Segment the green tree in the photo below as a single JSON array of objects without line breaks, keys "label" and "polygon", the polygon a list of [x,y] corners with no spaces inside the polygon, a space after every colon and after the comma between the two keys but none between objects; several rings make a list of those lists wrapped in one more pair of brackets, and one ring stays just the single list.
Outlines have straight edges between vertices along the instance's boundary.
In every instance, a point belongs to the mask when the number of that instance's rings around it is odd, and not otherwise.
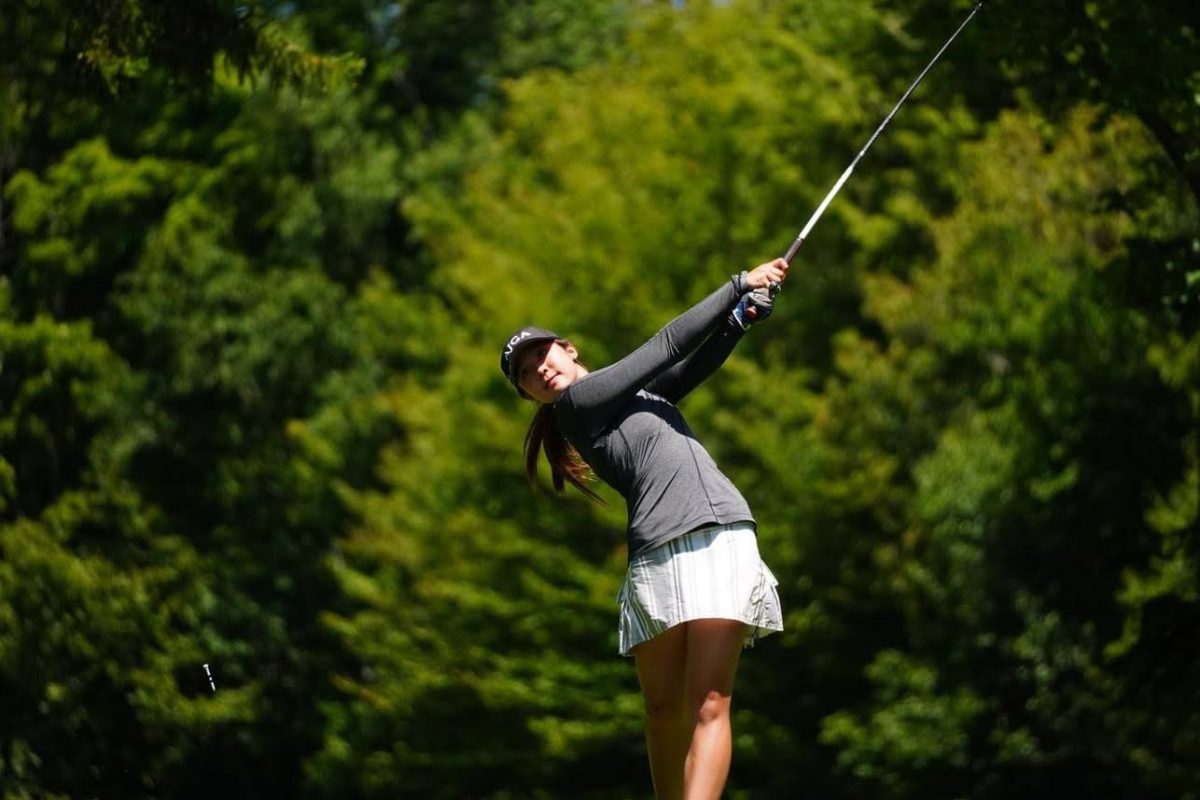
[{"label": "green tree", "polygon": [[[519,447],[525,415],[495,368],[497,342],[530,319],[576,337],[587,363],[602,366],[640,342],[659,325],[736,270],[770,257],[769,236],[786,246],[808,151],[839,153],[835,134],[864,115],[853,104],[828,102],[801,77],[813,71],[851,87],[848,72],[781,27],[778,12],[755,6],[756,17],[729,8],[647,9],[631,28],[629,50],[572,74],[543,70],[511,82],[497,122],[475,113],[409,166],[418,191],[404,200],[404,210],[436,265],[427,280],[447,302],[446,313],[425,313],[422,339],[443,354],[439,371],[400,379],[376,404],[349,406],[342,417],[383,414],[403,433],[383,452],[378,487],[348,494],[361,522],[334,561],[344,587],[363,608],[330,620],[364,665],[342,682],[354,701],[330,712],[335,734],[310,770],[329,794],[619,797],[643,792],[647,778],[638,730],[641,714],[632,670],[613,655],[616,585],[624,559],[619,498],[608,509],[530,498],[521,483]],[[739,427],[762,433],[766,391],[785,410],[806,390],[804,365],[792,372],[782,360],[829,357],[822,332],[847,323],[855,273],[832,267],[841,254],[837,233],[779,324],[746,343],[776,368],[768,389],[763,368],[736,357],[724,376],[689,399],[689,420],[732,438],[710,442],[740,479],[787,485],[790,477],[764,476],[763,461],[783,465],[791,438],[764,454]],[[340,467],[338,437],[357,433],[331,420],[303,434],[315,464]],[[852,205],[830,218],[843,243],[851,226],[888,233]],[[764,503],[764,520],[779,523],[784,502]],[[394,305],[395,315],[408,319],[422,305]],[[787,535],[776,527],[764,536],[784,549]],[[813,110],[799,126],[790,112],[796,106]],[[747,746],[746,759],[764,759],[761,748]]]},{"label": "green tree", "polygon": [[[834,474],[873,476],[875,492],[836,490],[855,501],[848,511],[864,524],[845,551],[860,562],[858,594],[902,613],[896,641],[927,665],[867,670],[875,699],[830,716],[823,731],[846,773],[896,797],[926,791],[996,797],[1035,790],[1049,796],[1069,786],[1173,798],[1194,783],[1195,744],[1175,733],[1196,723],[1181,693],[1194,676],[1188,666],[1147,683],[1144,661],[1162,642],[1132,633],[1153,597],[1170,598],[1173,632],[1195,620],[1194,587],[1178,569],[1196,555],[1179,549],[1177,532],[1197,522],[1185,499],[1194,483],[1195,396],[1162,368],[1165,351],[1188,363],[1177,332],[1143,311],[1125,289],[1130,276],[1148,268],[1125,243],[1143,237],[1170,240],[1196,230],[1198,218],[1185,185],[1158,180],[1154,164],[1163,157],[1145,128],[1123,117],[1099,125],[1096,111],[1076,111],[1059,129],[1023,115],[1005,115],[966,157],[957,211],[937,226],[939,258],[907,282],[881,276],[869,280],[867,308],[887,334],[882,341],[847,335],[841,349],[843,376],[826,393],[831,423],[822,436],[843,465]],[[909,679],[941,688],[942,713],[911,714],[912,697],[888,688]],[[959,696],[973,698],[954,738],[942,731]],[[843,592],[845,573],[826,576],[824,593]],[[1178,727],[1133,722],[1168,713]],[[1163,558],[1175,558],[1174,577],[1163,581]],[[910,751],[889,746],[897,736],[913,744]]]},{"label": "green tree", "polygon": [[[621,505],[530,495],[519,470],[526,413],[495,368],[498,340],[530,320],[575,337],[589,366],[610,363],[731,272],[780,253],[857,147],[970,3],[806,3],[436,2],[105,3],[19,3],[0,19],[0,784],[5,796],[237,796],[630,797],[648,787],[633,669],[615,655],[615,596],[624,561]],[[742,662],[732,797],[1108,795],[1185,798],[1197,783],[1195,730],[1200,364],[1194,19],[1174,0],[1157,5],[1051,3],[1034,17],[990,4],[877,145],[807,243],[775,314],[685,406],[689,419],[753,503],[767,560],[782,580],[788,629]]]},{"label": "green tree", "polygon": [[[436,370],[441,352],[419,341],[432,299],[396,204],[404,188],[401,156],[424,136],[420,108],[406,108],[414,120],[397,123],[378,97],[346,87],[353,59],[321,59],[291,42],[319,38],[322,19],[301,9],[192,5],[173,16],[170,6],[57,5],[42,25],[25,5],[0,23],[0,34],[23,47],[5,48],[6,105],[3,180],[3,459],[0,463],[6,559],[29,568],[4,571],[0,615],[14,626],[3,640],[6,719],[0,776],[6,793],[206,795],[216,788],[255,797],[267,791],[300,792],[303,759],[322,741],[323,712],[343,696],[328,679],[353,667],[320,619],[345,603],[324,556],[346,529],[347,502],[337,485],[374,486],[378,453],[398,428],[381,414],[360,416],[361,428],[336,418],[345,408],[369,408],[388,385],[388,371]],[[430,9],[429,30],[443,27],[421,73],[436,83],[437,55],[477,31]],[[330,424],[346,452],[314,471],[304,433]],[[460,73],[467,85],[487,87],[498,47],[490,44],[486,57]],[[494,22],[497,32],[522,26],[510,8]],[[210,661],[220,690],[210,698],[201,666]],[[400,311],[412,317],[410,329],[380,315]],[[433,95],[421,102],[449,107],[458,99]],[[37,638],[38,627],[52,617],[55,635]],[[62,69],[79,56],[80,70]]]}]

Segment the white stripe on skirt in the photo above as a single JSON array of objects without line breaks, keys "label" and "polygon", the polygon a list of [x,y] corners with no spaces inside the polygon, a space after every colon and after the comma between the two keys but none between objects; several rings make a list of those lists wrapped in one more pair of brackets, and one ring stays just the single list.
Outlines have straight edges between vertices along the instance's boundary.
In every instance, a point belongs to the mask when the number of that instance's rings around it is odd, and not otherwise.
[{"label": "white stripe on skirt", "polygon": [[632,559],[618,597],[620,609],[619,646],[621,655],[630,656],[632,648],[683,622],[705,618],[735,619],[747,624],[744,646],[751,646],[757,639],[783,629],[782,615],[775,577],[760,557],[754,528],[748,521],[733,524],[708,526],[675,538]]}]

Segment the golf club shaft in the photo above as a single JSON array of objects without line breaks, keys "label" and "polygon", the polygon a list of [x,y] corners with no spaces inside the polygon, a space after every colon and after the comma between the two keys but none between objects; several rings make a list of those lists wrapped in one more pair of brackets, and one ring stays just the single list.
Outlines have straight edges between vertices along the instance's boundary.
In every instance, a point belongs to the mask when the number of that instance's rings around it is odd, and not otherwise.
[{"label": "golf club shaft", "polygon": [[925,76],[980,9],[984,0],[979,0],[970,13],[917,77],[893,108],[827,194],[783,257],[788,263],[792,261],[810,232],[831,202],[851,175],[859,162],[864,156],[907,99],[922,81]]}]

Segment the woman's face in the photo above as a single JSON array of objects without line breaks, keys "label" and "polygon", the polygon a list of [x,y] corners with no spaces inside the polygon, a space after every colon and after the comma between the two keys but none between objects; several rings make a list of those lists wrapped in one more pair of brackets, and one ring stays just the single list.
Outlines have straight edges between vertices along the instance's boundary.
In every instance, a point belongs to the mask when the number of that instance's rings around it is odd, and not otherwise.
[{"label": "woman's face", "polygon": [[552,403],[572,383],[588,371],[575,361],[579,354],[572,345],[546,341],[529,346],[520,353],[517,364],[518,384],[529,396],[541,403]]}]

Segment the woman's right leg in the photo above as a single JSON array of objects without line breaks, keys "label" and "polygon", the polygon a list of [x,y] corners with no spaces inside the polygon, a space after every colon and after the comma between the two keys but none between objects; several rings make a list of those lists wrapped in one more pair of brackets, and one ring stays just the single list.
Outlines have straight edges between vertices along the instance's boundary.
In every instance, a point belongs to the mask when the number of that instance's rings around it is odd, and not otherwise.
[{"label": "woman's right leg", "polygon": [[677,625],[666,632],[636,646],[633,650],[639,682],[644,696],[646,715],[646,737],[656,800],[682,800],[684,785],[684,765],[691,742],[692,724],[685,696],[687,625]]},{"label": "woman's right leg", "polygon": [[690,715],[695,725],[691,738],[690,752],[685,760],[685,787],[687,800],[716,800],[721,796],[728,776],[732,754],[732,736],[730,712],[734,680],[744,640],[746,625],[740,621],[727,619],[697,619],[684,624],[688,631],[688,646],[686,674],[687,695]]}]

